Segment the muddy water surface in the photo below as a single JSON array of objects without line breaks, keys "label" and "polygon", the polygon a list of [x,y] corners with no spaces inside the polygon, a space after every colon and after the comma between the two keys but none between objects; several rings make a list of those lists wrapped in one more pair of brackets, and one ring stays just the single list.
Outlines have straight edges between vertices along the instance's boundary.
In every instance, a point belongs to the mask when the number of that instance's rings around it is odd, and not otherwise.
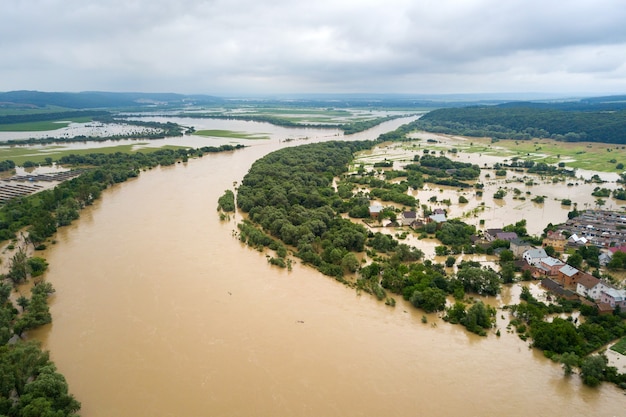
[{"label": "muddy water surface", "polygon": [[264,142],[238,152],[211,155],[171,167],[146,171],[137,179],[112,188],[72,226],[60,230],[57,243],[44,254],[51,265],[47,278],[58,290],[51,303],[54,325],[37,333],[83,406],[83,417],[188,416],[476,416],[495,415],[518,416],[623,416],[626,398],[621,391],[607,384],[596,390],[581,386],[577,377],[564,378],[561,369],[501,327],[502,336],[477,337],[432,315],[422,324],[422,313],[399,301],[393,309],[296,263],[292,272],[271,267],[263,254],[242,246],[232,235],[238,217],[221,223],[216,212],[216,198],[240,181],[254,160],[284,144]]}]

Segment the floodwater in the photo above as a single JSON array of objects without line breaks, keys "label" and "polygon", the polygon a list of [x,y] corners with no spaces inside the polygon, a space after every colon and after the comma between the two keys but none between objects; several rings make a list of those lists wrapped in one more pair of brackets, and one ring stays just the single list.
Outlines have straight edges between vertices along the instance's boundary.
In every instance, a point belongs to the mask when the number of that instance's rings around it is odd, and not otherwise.
[{"label": "floodwater", "polygon": [[[240,181],[255,160],[278,148],[300,142],[246,141],[253,146],[239,151],[209,155],[185,163],[143,172],[140,177],[107,190],[100,201],[82,212],[80,220],[58,232],[57,241],[44,254],[51,267],[45,278],[58,290],[51,300],[52,325],[35,332],[69,383],[71,391],[83,405],[83,417],[186,416],[326,416],[616,416],[623,415],[626,399],[621,390],[607,383],[595,390],[582,385],[577,376],[566,378],[560,368],[506,329],[506,312],[498,312],[498,324],[503,336],[478,337],[431,314],[422,324],[423,313],[400,300],[394,309],[297,263],[291,272],[270,266],[264,254],[242,245],[233,235],[239,215],[221,223],[216,208],[217,198]],[[496,306],[517,297],[518,286],[489,301]],[[401,122],[395,121],[360,136],[374,138],[382,131],[391,130]]]}]

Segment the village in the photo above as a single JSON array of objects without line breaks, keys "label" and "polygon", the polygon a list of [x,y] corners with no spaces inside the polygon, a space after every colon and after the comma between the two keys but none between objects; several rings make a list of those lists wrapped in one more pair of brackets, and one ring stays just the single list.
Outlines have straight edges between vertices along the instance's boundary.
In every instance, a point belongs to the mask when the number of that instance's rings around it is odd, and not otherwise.
[{"label": "village", "polygon": [[[584,210],[575,217],[547,232],[543,238],[541,246],[537,247],[519,237],[517,233],[500,229],[487,229],[471,237],[473,244],[487,247],[494,241],[506,241],[515,258],[518,271],[528,271],[534,280],[540,280],[542,287],[554,296],[572,300],[579,300],[584,304],[597,307],[599,314],[611,314],[615,311],[626,311],[626,290],[603,278],[598,271],[595,275],[567,263],[568,257],[582,247],[591,247],[599,249],[598,266],[605,267],[611,262],[615,253],[620,252],[626,254],[626,214],[607,210]],[[407,226],[417,230],[427,224],[434,224],[439,227],[448,220],[444,209],[437,208],[428,214],[421,217],[417,211],[403,211],[397,221],[390,222],[387,226]],[[384,208],[376,203],[370,207],[370,216],[376,220]]]}]

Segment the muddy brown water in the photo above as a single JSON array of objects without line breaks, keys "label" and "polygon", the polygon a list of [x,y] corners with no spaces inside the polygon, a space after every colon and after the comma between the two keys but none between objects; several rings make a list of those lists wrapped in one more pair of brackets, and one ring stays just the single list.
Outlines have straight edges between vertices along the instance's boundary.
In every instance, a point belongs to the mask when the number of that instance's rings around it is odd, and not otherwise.
[{"label": "muddy brown water", "polygon": [[[51,266],[46,277],[58,290],[51,300],[53,324],[35,333],[68,381],[72,392],[82,403],[84,417],[189,416],[484,416],[615,416],[624,415],[626,399],[621,390],[607,383],[598,389],[584,387],[577,376],[565,378],[561,369],[504,328],[506,320],[498,319],[502,336],[477,337],[430,314],[422,324],[423,313],[399,300],[394,309],[366,295],[360,295],[333,280],[297,263],[291,272],[270,266],[264,254],[243,246],[232,236],[238,216],[221,223],[216,212],[216,199],[244,175],[254,160],[284,144],[267,141],[238,152],[210,155],[184,164],[142,172],[139,178],[111,188],[71,226],[59,230],[56,243],[44,253]],[[515,298],[514,287],[490,302],[497,305]]]}]

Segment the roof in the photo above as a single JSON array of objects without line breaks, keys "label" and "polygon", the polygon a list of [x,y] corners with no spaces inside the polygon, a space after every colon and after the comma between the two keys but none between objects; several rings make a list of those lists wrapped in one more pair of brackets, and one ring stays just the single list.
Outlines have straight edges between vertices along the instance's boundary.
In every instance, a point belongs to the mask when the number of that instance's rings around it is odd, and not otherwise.
[{"label": "roof", "polygon": [[557,240],[565,239],[565,238],[561,232],[562,231],[548,231],[547,233],[547,237],[548,239]]},{"label": "roof", "polygon": [[446,216],[443,214],[435,214],[430,216],[430,219],[437,223],[439,223],[446,222],[447,220]]},{"label": "roof", "polygon": [[402,213],[402,216],[407,219],[416,219],[417,217],[417,213],[414,211],[406,211]]},{"label": "roof", "polygon": [[580,271],[579,270],[569,265],[566,265],[559,269],[559,272],[566,276],[571,277],[578,273]]},{"label": "roof", "polygon": [[533,248],[535,249],[530,249],[526,251],[525,251],[523,255],[532,259],[541,258],[546,258],[547,254],[543,248]]},{"label": "roof", "polygon": [[620,301],[624,300],[626,297],[626,291],[622,290],[618,290],[613,288],[608,288],[603,290],[602,291],[602,292],[609,296],[614,300],[619,302]]},{"label": "roof", "polygon": [[564,265],[564,262],[559,259],[558,259],[551,257],[541,258],[541,262],[550,267],[561,265]]},{"label": "roof", "polygon": [[383,206],[381,205],[372,205],[368,207],[370,208],[369,209],[370,213],[377,213],[382,211],[383,210]]},{"label": "roof", "polygon": [[498,233],[502,233],[504,231],[501,229],[498,228],[494,229],[487,229],[486,232],[487,233],[492,236],[494,236]]},{"label": "roof", "polygon": [[515,239],[518,237],[517,233],[513,232],[499,232],[497,233],[496,234],[496,238],[502,240],[510,240]]},{"label": "roof", "polygon": [[571,291],[566,289],[561,286],[556,282],[548,278],[541,279],[541,285],[545,287],[545,288],[559,296],[564,297],[573,297],[575,294]]},{"label": "roof", "polygon": [[531,247],[533,246],[529,243],[524,241],[519,238],[514,238],[516,239],[513,239],[509,242],[513,245],[520,246],[527,246]]},{"label": "roof", "polygon": [[611,253],[622,252],[626,253],[626,246],[621,246],[617,247],[613,247],[609,248],[609,250]]},{"label": "roof", "polygon": [[590,289],[596,286],[600,281],[600,280],[592,275],[585,273],[578,278],[577,283],[588,289]]}]

